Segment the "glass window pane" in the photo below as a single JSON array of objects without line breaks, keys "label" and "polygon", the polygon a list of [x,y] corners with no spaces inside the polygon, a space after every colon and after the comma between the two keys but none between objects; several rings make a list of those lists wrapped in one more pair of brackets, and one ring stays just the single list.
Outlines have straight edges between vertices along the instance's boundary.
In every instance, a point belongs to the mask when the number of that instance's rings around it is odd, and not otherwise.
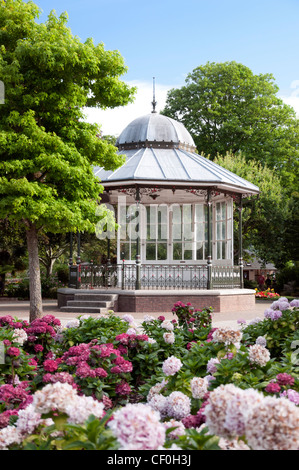
[{"label": "glass window pane", "polygon": [[196,204],[195,207],[195,222],[198,223],[203,223],[205,221],[204,218],[204,206],[201,204]]},{"label": "glass window pane", "polygon": [[156,260],[156,244],[154,243],[147,243],[146,246],[146,259],[149,260]]},{"label": "glass window pane", "polygon": [[221,242],[217,242],[217,257],[218,261],[220,259],[222,259],[222,245],[221,247],[222,243]]},{"label": "glass window pane", "polygon": [[186,243],[184,246],[184,260],[192,260],[193,256],[192,255],[192,244],[190,243]]},{"label": "glass window pane", "polygon": [[165,205],[161,205],[157,207],[158,219],[158,223],[161,224],[166,224],[167,222],[167,206]]},{"label": "glass window pane", "polygon": [[158,246],[158,260],[166,260],[167,258],[167,244],[165,243],[159,243]]},{"label": "glass window pane", "polygon": [[216,239],[219,240],[221,239],[221,222],[217,222],[216,227]]},{"label": "glass window pane", "polygon": [[150,224],[150,213],[151,207],[147,206],[146,209],[147,224]]},{"label": "glass window pane", "polygon": [[167,240],[168,238],[168,226],[165,224],[163,224],[158,226],[158,240]]},{"label": "glass window pane", "polygon": [[173,226],[173,239],[176,240],[182,240],[182,226],[177,224],[176,224],[174,225]]},{"label": "glass window pane", "polygon": [[120,246],[120,255],[121,259],[129,260],[130,258],[129,247],[129,243],[121,243]]},{"label": "glass window pane", "polygon": [[196,241],[200,241],[204,240],[204,225],[203,223],[199,224],[199,223],[195,225],[195,233]]},{"label": "glass window pane", "polygon": [[173,243],[173,260],[182,260],[182,244],[180,243]]},{"label": "glass window pane", "polygon": [[198,260],[202,260],[203,258],[203,243],[197,243],[196,248],[196,259]]},{"label": "glass window pane", "polygon": [[191,240],[189,241],[193,240],[192,233],[192,225],[184,225],[184,240]]},{"label": "glass window pane", "polygon": [[136,260],[137,246],[136,241],[135,243],[131,243],[131,260]]},{"label": "glass window pane", "polygon": [[226,232],[225,221],[223,221],[222,224],[222,239],[225,240],[226,238]]},{"label": "glass window pane", "polygon": [[222,216],[222,220],[225,220],[226,218],[226,203],[222,202],[224,203],[221,203]]},{"label": "glass window pane", "polygon": [[181,206],[175,205],[173,205],[173,217],[172,215],[173,224],[180,224],[182,223],[181,212]]},{"label": "glass window pane", "polygon": [[191,224],[192,222],[192,205],[190,204],[185,204],[183,207],[183,220],[184,224]]},{"label": "glass window pane", "polygon": [[217,222],[219,220],[221,220],[221,207],[220,203],[216,203],[216,218]]}]

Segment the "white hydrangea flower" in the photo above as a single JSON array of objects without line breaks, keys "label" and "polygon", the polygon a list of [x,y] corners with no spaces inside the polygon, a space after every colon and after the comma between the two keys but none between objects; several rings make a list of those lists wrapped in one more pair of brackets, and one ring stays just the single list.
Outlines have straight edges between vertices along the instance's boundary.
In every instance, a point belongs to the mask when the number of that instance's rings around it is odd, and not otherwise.
[{"label": "white hydrangea flower", "polygon": [[174,326],[172,322],[169,320],[165,320],[160,324],[161,328],[166,329],[169,331],[173,331],[174,330]]},{"label": "white hydrangea flower", "polygon": [[151,387],[147,396],[147,402],[148,402],[152,399],[154,395],[158,394],[165,388],[167,384],[167,380],[163,379],[161,383],[157,383],[157,384]]},{"label": "white hydrangea flower", "polygon": [[254,450],[298,450],[299,444],[299,409],[295,404],[284,398],[279,398],[268,396],[256,406],[250,419],[247,423],[245,435],[249,446]]},{"label": "white hydrangea flower", "polygon": [[70,384],[57,382],[57,383],[47,385],[40,390],[36,391],[33,397],[33,401],[32,403],[36,412],[42,414],[48,413],[54,409],[56,409],[61,412],[66,412],[66,408],[71,402],[76,400],[77,396],[77,392]]},{"label": "white hydrangea flower", "polygon": [[167,412],[168,416],[180,420],[188,416],[191,412],[191,401],[189,397],[183,393],[179,391],[173,391],[167,398]]},{"label": "white hydrangea flower", "polygon": [[191,389],[192,397],[196,399],[200,399],[204,397],[208,390],[208,382],[205,378],[197,377],[193,377],[191,381]]},{"label": "white hydrangea flower", "polygon": [[14,426],[7,426],[7,427],[0,429],[0,450],[8,450],[8,447],[13,444],[19,444],[23,441],[23,437],[19,430]]},{"label": "white hydrangea flower", "polygon": [[269,350],[263,346],[259,344],[249,345],[249,361],[254,364],[257,364],[261,366],[265,366],[270,359],[271,358]]},{"label": "white hydrangea flower", "polygon": [[18,343],[18,344],[22,345],[26,342],[28,337],[26,331],[23,329],[18,329],[18,328],[14,330],[13,337],[13,341]]},{"label": "white hydrangea flower", "polygon": [[78,319],[72,319],[74,320],[70,320],[65,324],[65,328],[76,328],[80,326],[80,320]]},{"label": "white hydrangea flower", "polygon": [[109,421],[108,426],[111,430],[119,442],[121,446],[120,450],[155,450],[164,445],[165,441],[166,433],[164,425],[160,420],[160,414],[148,405],[146,404],[139,403],[137,404],[128,404],[114,412],[113,416],[113,420]]},{"label": "white hydrangea flower", "polygon": [[176,374],[181,368],[183,364],[182,363],[180,359],[175,357],[176,356],[170,356],[163,362],[162,367],[163,373],[167,376],[171,376]]},{"label": "white hydrangea flower", "polygon": [[214,434],[220,437],[231,438],[244,435],[248,419],[249,420],[255,406],[263,400],[263,394],[253,389],[248,389],[244,390],[237,387],[233,384],[228,384],[224,385],[221,385],[209,393],[208,403],[205,408],[204,413],[206,417],[206,424],[208,427],[211,434]]},{"label": "white hydrangea flower", "polygon": [[154,410],[159,412],[162,418],[163,417],[167,416],[167,397],[164,396],[158,393],[159,394],[154,394],[152,397],[148,402],[149,406],[151,406]]},{"label": "white hydrangea flower", "polygon": [[163,338],[166,343],[169,344],[173,344],[175,341],[175,336],[173,332],[167,332],[163,334]]},{"label": "white hydrangea flower", "polygon": [[260,336],[257,338],[255,343],[261,345],[261,346],[266,347],[267,343],[267,341],[265,337],[264,336]]},{"label": "white hydrangea flower", "polygon": [[74,401],[67,404],[65,408],[65,411],[68,416],[68,422],[75,424],[83,424],[87,420],[90,415],[94,415],[96,417],[100,419],[104,416],[104,404],[99,402],[91,397],[85,396],[78,396]]},{"label": "white hydrangea flower", "polygon": [[185,434],[185,429],[186,429],[184,425],[181,421],[176,420],[172,418],[168,421],[165,421],[164,424],[166,430],[170,428],[176,428],[168,434],[169,438],[171,439],[175,439]]},{"label": "white hydrangea flower", "polygon": [[134,322],[134,318],[133,316],[129,314],[125,314],[122,318],[122,320],[123,320],[130,324]]},{"label": "white hydrangea flower", "polygon": [[80,316],[80,321],[85,320],[91,317],[91,315],[87,314]]},{"label": "white hydrangea flower", "polygon": [[239,330],[235,330],[224,327],[222,328],[217,328],[213,333],[213,341],[223,343],[226,345],[235,344],[239,345],[241,341],[242,337],[242,332]]},{"label": "white hydrangea flower", "polygon": [[143,320],[147,323],[155,320],[155,319],[154,317],[149,315],[145,315]]}]

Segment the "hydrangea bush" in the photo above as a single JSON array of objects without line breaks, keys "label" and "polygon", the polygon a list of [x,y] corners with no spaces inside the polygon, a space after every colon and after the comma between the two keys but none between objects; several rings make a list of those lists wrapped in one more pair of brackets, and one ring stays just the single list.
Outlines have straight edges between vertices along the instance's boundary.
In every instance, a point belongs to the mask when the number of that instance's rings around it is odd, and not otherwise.
[{"label": "hydrangea bush", "polygon": [[263,318],[240,324],[238,329],[212,328],[212,309],[195,310],[190,304],[176,303],[173,309],[174,318],[170,320],[145,315],[143,322],[137,323],[131,314],[121,318],[113,314],[98,317],[83,315],[63,326],[57,318],[49,314],[29,324],[10,316],[0,317],[0,338],[2,346],[0,393],[0,450],[186,450],[299,450],[299,328],[299,300],[289,302],[281,297],[266,310]]}]

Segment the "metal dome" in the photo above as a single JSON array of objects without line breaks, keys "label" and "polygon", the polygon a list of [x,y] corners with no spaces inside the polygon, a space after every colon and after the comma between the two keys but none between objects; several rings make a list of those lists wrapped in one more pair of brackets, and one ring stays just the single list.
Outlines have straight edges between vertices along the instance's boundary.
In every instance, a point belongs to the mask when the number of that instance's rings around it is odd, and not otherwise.
[{"label": "metal dome", "polygon": [[159,114],[154,111],[152,113],[142,116],[132,121],[122,132],[117,140],[118,154],[127,157],[123,165],[114,171],[108,171],[101,167],[94,167],[94,172],[106,189],[122,185],[143,184],[158,185],[182,187],[186,186],[191,187],[214,187],[223,192],[228,191],[245,194],[258,194],[260,188],[216,164],[212,161],[198,154],[193,139],[183,124],[168,117]]},{"label": "metal dome", "polygon": [[170,118],[160,114],[153,112],[152,113],[142,116],[132,121],[122,132],[117,140],[116,145],[120,150],[134,148],[150,147],[163,148],[183,148],[187,150],[194,151],[196,150],[195,144],[192,137],[183,124]]}]

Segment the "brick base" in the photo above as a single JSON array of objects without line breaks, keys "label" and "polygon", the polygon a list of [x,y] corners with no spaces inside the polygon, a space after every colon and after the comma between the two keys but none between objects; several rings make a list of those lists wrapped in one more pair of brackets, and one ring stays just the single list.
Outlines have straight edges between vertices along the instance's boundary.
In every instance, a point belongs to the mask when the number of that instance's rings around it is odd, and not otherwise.
[{"label": "brick base", "polygon": [[[141,313],[170,312],[176,302],[181,301],[184,303],[190,302],[193,307],[197,309],[201,309],[205,307],[212,307],[215,313],[220,313],[226,311],[239,312],[255,308],[255,291],[247,289],[226,289],[228,290],[210,291],[205,290],[199,291],[134,291],[112,290],[102,291],[104,290],[87,290],[84,292],[118,294],[118,299],[114,305],[114,312],[137,312]],[[66,306],[67,300],[74,300],[74,294],[80,291],[74,289],[60,289],[58,292],[58,307]]]},{"label": "brick base", "polygon": [[220,294],[210,295],[179,294],[163,295],[132,295],[120,294],[118,300],[118,312],[138,312],[142,313],[151,312],[170,312],[176,302],[181,301],[184,303],[190,302],[193,307],[197,309],[201,309],[205,307],[212,307],[215,312],[230,311],[238,311],[247,310],[255,307],[255,298],[253,293],[245,294],[223,295]]}]

